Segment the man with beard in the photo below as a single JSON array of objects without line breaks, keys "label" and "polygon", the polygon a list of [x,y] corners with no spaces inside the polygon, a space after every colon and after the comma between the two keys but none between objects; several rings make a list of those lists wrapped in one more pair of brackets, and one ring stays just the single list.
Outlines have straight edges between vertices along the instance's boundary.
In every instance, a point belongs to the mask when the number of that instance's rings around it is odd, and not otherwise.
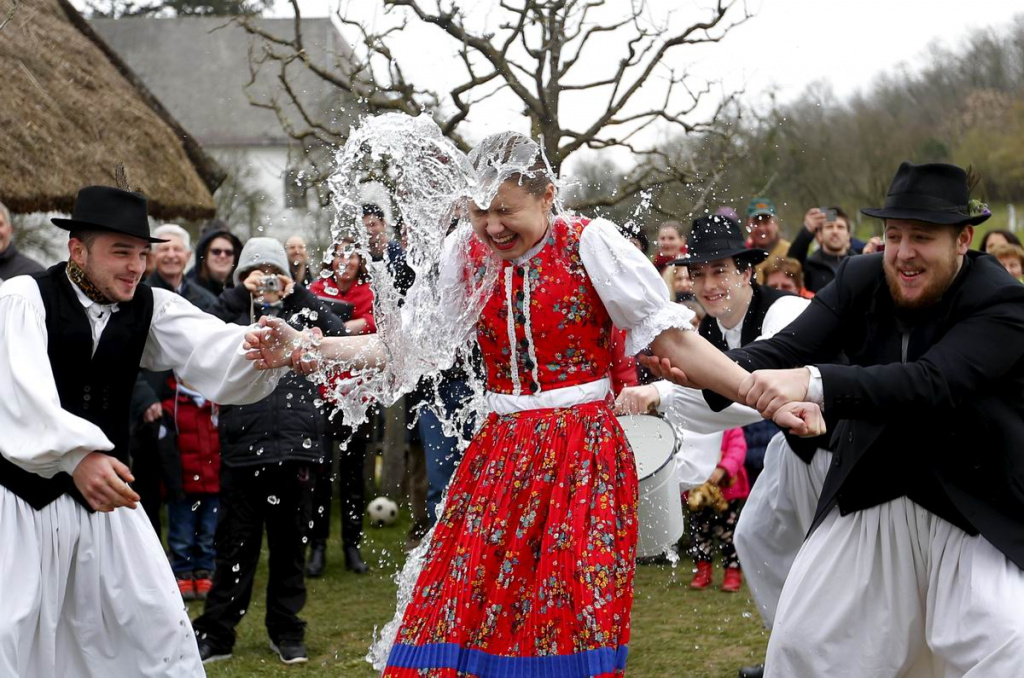
[{"label": "man with beard", "polygon": [[242,354],[245,327],[222,323],[168,290],[139,285],[152,241],[143,195],[100,185],[79,190],[72,218],[51,220],[69,232],[69,260],[32,276],[16,276],[0,286],[0,496],[0,668],[2,676],[102,676],[106,678],[203,675],[198,649],[163,549],[144,513],[134,510],[140,498],[129,485],[134,479],[128,468],[129,402],[140,365],[153,370],[173,369],[207,397],[220,402],[243,403],[258,400],[274,389],[281,372],[257,374]]},{"label": "man with beard", "polygon": [[[848,259],[799,319],[774,337],[729,354],[753,373],[740,389],[747,402],[769,417],[782,403],[805,399],[821,403],[825,414],[840,421],[833,434],[835,458],[825,482],[811,532],[795,560],[784,587],[767,655],[766,676],[1019,675],[1024,648],[1024,538],[1024,459],[1019,442],[1024,436],[1024,289],[991,258],[969,250],[974,228],[990,215],[969,197],[967,173],[951,164],[901,165],[882,208],[861,211],[884,221],[885,253]],[[839,350],[845,351],[849,365],[814,364]],[[681,383],[686,377],[658,361],[653,367]]]},{"label": "man with beard", "polygon": [[[789,248],[788,257],[798,260],[803,268],[804,286],[811,292],[816,293],[834,279],[836,270],[845,258],[855,253],[851,246],[851,229],[848,215],[839,207],[828,208],[824,211],[816,207],[809,209],[804,218],[804,226]],[[808,248],[813,240],[817,240],[819,248],[808,256]]]}]

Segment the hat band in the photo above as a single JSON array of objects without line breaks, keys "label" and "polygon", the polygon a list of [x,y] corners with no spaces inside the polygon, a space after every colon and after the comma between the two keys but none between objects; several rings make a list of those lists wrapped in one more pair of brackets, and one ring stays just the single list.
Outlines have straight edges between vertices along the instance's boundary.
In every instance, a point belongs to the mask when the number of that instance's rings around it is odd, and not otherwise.
[{"label": "hat band", "polygon": [[955,205],[946,200],[932,196],[916,194],[892,194],[887,196],[884,205],[885,209],[899,209],[922,210],[953,213],[969,215],[968,205]]}]

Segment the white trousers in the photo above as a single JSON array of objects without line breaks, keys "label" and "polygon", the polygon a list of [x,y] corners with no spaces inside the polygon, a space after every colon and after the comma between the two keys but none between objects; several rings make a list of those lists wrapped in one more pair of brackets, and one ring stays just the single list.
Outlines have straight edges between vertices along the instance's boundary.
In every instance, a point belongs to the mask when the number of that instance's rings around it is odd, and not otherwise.
[{"label": "white trousers", "polygon": [[753,598],[767,628],[772,628],[783,586],[796,556],[811,526],[822,487],[833,457],[830,451],[819,448],[809,464],[804,463],[790,448],[781,432],[771,439],[765,453],[763,470],[756,481],[742,510],[734,533],[734,543]]},{"label": "white trousers", "polygon": [[27,678],[137,678],[141,676],[180,677],[205,676],[188,616],[161,544],[142,509],[90,514],[65,494],[39,512],[0,485],[0,675]]},{"label": "white trousers", "polygon": [[936,678],[1014,678],[1024,675],[1024,572],[981,536],[971,536],[904,497],[890,502],[842,517],[836,508],[804,543],[786,581],[768,648],[765,675],[772,677],[815,676],[870,678],[905,676]]}]

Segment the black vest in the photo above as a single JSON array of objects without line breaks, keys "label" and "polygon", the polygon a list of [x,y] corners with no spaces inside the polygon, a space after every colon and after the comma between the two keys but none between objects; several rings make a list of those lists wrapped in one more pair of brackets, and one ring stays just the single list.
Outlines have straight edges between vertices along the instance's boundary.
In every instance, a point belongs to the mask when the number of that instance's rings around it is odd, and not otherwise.
[{"label": "black vest", "polygon": [[[128,465],[129,460],[130,402],[153,315],[153,295],[150,287],[139,285],[132,300],[118,305],[104,329],[94,356],[91,323],[65,272],[66,264],[61,263],[35,276],[45,309],[48,340],[47,351],[61,406],[65,410],[98,426],[115,446],[107,453]],[[39,510],[67,492],[86,508],[90,508],[75,487],[71,476],[60,472],[50,479],[28,472],[0,457],[0,484]]]},{"label": "black vest", "polygon": [[[781,298],[792,295],[788,292],[780,291],[764,285],[754,284],[752,298],[743,322],[741,333],[740,347],[746,346],[761,336],[764,319],[770,307]],[[785,436],[790,447],[802,461],[809,464],[818,448],[829,449],[830,434],[812,438],[801,438],[785,432]],[[715,318],[706,315],[699,326],[699,333],[711,343],[724,352],[730,350]]]}]

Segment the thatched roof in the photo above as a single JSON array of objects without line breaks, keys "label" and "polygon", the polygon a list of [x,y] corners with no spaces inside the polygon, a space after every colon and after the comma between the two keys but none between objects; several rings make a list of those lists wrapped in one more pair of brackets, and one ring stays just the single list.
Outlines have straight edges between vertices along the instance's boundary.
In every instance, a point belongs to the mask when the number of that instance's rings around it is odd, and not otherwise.
[{"label": "thatched roof", "polygon": [[212,193],[224,178],[223,171],[180,126],[66,0],[35,0],[21,5],[0,36],[0,70],[3,74],[0,106],[0,199],[14,212],[71,211],[78,188],[94,184],[113,185],[116,164],[124,163],[133,189],[148,195],[151,216],[159,219],[211,217],[215,211]]}]

